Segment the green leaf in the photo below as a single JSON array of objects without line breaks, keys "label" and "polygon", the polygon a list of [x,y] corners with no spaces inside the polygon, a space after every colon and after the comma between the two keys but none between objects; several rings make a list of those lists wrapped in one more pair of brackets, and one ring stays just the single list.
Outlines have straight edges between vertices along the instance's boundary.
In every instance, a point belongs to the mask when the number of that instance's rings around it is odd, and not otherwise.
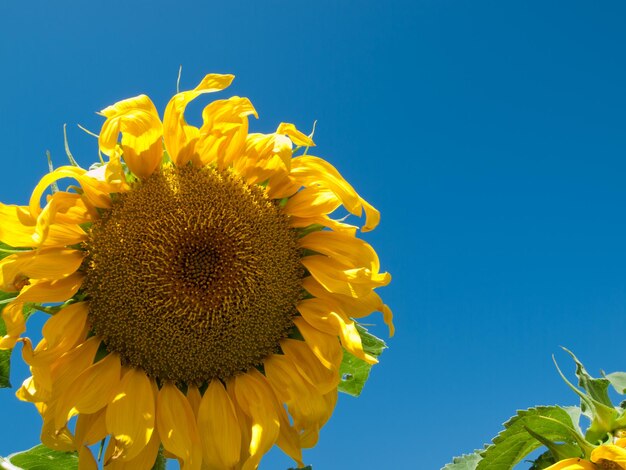
[{"label": "green leaf", "polygon": [[517,415],[504,424],[505,430],[493,439],[493,444],[488,447],[482,454],[483,459],[478,463],[477,470],[510,470],[526,456],[543,444],[527,431],[531,428],[535,433],[552,442],[562,442],[570,444],[578,444],[584,447],[584,440],[577,433],[569,413],[560,407],[554,406],[533,408],[522,411],[518,411]]},{"label": "green leaf", "polygon": [[310,465],[308,466],[296,468],[290,468],[287,470],[313,470],[313,467]]},{"label": "green leaf", "polygon": [[454,458],[452,462],[444,466],[441,470],[475,470],[482,457],[480,454],[481,451],[476,451],[471,454],[467,454],[460,456]]},{"label": "green leaf", "polygon": [[[342,363],[340,367],[340,374],[341,380],[338,386],[339,391],[355,396],[359,396],[369,376],[371,365],[355,356],[345,349]],[[371,334],[363,327],[357,323],[356,326],[361,338],[364,351],[373,356],[378,357],[387,346],[384,341]]]},{"label": "green leaf", "polygon": [[619,416],[608,395],[609,380],[605,379],[595,379],[589,375],[582,364],[571,351],[563,348],[573,359],[576,365],[576,375],[579,380],[579,384],[583,389],[585,393],[582,392],[569,381],[560,369],[553,355],[553,359],[558,372],[567,385],[580,397],[581,403],[580,407],[583,415],[589,418],[591,422],[586,432],[585,437],[589,442],[596,443],[604,440],[607,434],[618,427],[623,427],[625,423],[617,422]]},{"label": "green leaf", "polygon": [[579,386],[581,386],[593,400],[609,407],[614,407],[608,395],[608,388],[611,382],[605,378],[601,378],[597,379],[589,375],[582,363],[577,358],[572,352],[565,348],[563,348],[572,358],[576,365],[576,375],[579,380]]},{"label": "green leaf", "polygon": [[78,454],[74,452],[73,453],[54,451],[42,445],[38,445],[26,451],[13,454],[6,459],[12,464],[19,468],[26,470],[73,470],[78,469]]}]

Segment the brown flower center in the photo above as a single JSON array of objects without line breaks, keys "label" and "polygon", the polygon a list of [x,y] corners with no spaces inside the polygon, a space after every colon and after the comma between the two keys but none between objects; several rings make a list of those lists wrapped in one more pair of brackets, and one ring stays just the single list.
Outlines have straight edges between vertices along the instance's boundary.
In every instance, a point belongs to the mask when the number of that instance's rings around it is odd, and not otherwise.
[{"label": "brown flower center", "polygon": [[141,368],[153,377],[185,383],[201,383],[210,379],[231,377],[263,362],[264,358],[277,351],[279,340],[285,337],[293,324],[292,319],[296,312],[295,305],[301,294],[302,267],[295,233],[275,202],[269,199],[261,188],[248,185],[230,172],[189,166],[183,168],[165,167],[118,198],[93,226],[88,244],[89,259],[84,287],[90,303],[90,321],[96,335],[101,337],[109,350],[119,353],[127,364]]}]

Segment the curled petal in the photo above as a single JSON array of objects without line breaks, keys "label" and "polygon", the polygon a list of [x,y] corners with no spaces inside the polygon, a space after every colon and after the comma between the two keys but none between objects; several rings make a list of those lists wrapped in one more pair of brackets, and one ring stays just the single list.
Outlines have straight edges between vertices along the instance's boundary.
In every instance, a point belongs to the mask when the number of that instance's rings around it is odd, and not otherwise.
[{"label": "curled petal", "polygon": [[329,292],[312,277],[308,277],[303,280],[303,287],[312,295],[329,301],[338,304],[344,312],[349,312],[350,316],[356,318],[361,318],[371,314],[373,311],[379,311],[383,313],[383,320],[388,327],[390,336],[394,335],[393,315],[391,309],[385,305],[379,295],[372,290],[364,296],[356,298],[349,296]]},{"label": "curled petal", "polygon": [[50,448],[60,451],[74,451],[75,449],[74,439],[70,431],[66,428],[57,431],[54,427],[54,407],[42,403],[36,405],[40,413],[43,420],[41,435],[41,440],[43,444]]},{"label": "curled petal", "polygon": [[318,425],[326,414],[325,403],[320,392],[299,373],[291,358],[285,355],[273,355],[265,360],[264,366],[267,378],[279,399],[287,404],[289,412],[294,419],[294,423],[297,429],[303,429]]},{"label": "curled petal", "polygon": [[86,334],[85,327],[87,321],[88,305],[86,302],[80,302],[70,305],[64,308],[47,320],[42,329],[43,338],[35,350],[28,354],[30,348],[26,344],[23,350],[23,355],[25,362],[32,366],[43,366],[48,365],[52,362],[84,340]]},{"label": "curled petal", "polygon": [[41,197],[47,188],[59,179],[68,178],[72,178],[79,182],[83,191],[85,199],[95,207],[104,208],[111,208],[111,202],[109,193],[116,192],[117,188],[110,185],[109,183],[90,177],[84,169],[72,166],[62,166],[43,176],[34,189],[29,202],[29,207],[30,213],[33,218],[37,218],[42,210],[40,206]]},{"label": "curled petal", "polygon": [[380,219],[380,214],[376,209],[360,197],[352,187],[331,164],[318,157],[306,155],[294,158],[292,162],[291,176],[303,186],[317,186],[332,191],[339,199],[347,210],[351,213],[360,217],[364,209],[366,217],[366,222],[362,230],[367,231],[373,230],[378,224]]},{"label": "curled petal", "polygon": [[125,162],[131,171],[140,178],[146,178],[151,175],[161,162],[163,150],[163,146],[161,141],[163,129],[156,109],[150,98],[145,95],[141,95],[121,101],[105,109],[100,113],[107,117],[99,136],[99,143],[101,151],[108,156],[114,155],[116,151],[118,135],[122,132],[122,139],[121,143]]},{"label": "curled petal", "polygon": [[7,333],[0,341],[0,349],[9,349],[13,348],[19,337],[25,330],[25,320],[23,314],[23,308],[25,303],[32,302],[40,303],[45,302],[61,302],[69,299],[77,292],[82,282],[83,274],[77,272],[62,279],[47,281],[49,280],[35,280],[30,284],[25,286],[14,300],[6,306],[2,312],[2,318],[5,324]]},{"label": "curled petal", "polygon": [[120,381],[121,369],[120,358],[116,353],[110,353],[103,359],[87,368],[76,378],[59,399],[55,415],[55,424],[57,429],[63,428],[71,416],[80,413],[94,413],[108,405]]},{"label": "curled petal", "polygon": [[611,444],[605,444],[597,447],[591,452],[591,461],[595,463],[599,463],[602,461],[610,462],[614,464],[613,466],[607,466],[607,468],[626,468],[626,449],[617,445]]},{"label": "curled petal", "polygon": [[19,284],[26,279],[61,279],[77,271],[83,261],[85,255],[83,251],[60,247],[54,247],[17,253],[6,257],[0,261],[0,289],[9,292],[21,290]]},{"label": "curled petal", "polygon": [[289,137],[292,142],[298,146],[302,146],[309,147],[315,146],[315,144],[311,138],[312,137],[307,136],[300,131],[296,129],[295,125],[290,123],[280,123],[276,132],[277,134],[281,134]]},{"label": "curled petal", "polygon": [[203,114],[204,123],[199,130],[198,137],[195,147],[194,163],[197,167],[215,163],[220,170],[227,167],[242,154],[248,132],[248,115],[258,116],[252,104],[247,98],[232,97],[226,100],[218,100],[211,103],[204,109]]},{"label": "curled petal", "polygon": [[219,91],[228,87],[235,76],[231,75],[210,74],[205,77],[195,89],[178,93],[169,101],[164,114],[163,125],[163,134],[165,146],[173,162],[178,166],[182,166],[192,159],[195,149],[195,144],[198,137],[198,128],[187,124],[184,118],[184,114],[187,104],[202,94]]},{"label": "curled petal", "polygon": [[337,370],[326,368],[310,348],[305,341],[300,341],[289,339],[285,339],[280,342],[281,349],[292,361],[295,364],[298,371],[309,383],[316,387],[320,393],[325,394],[337,388],[339,381],[339,375]]},{"label": "curled petal", "polygon": [[373,272],[367,268],[356,268],[348,269],[341,263],[337,261],[321,255],[306,256],[302,259],[302,263],[309,271],[312,276],[328,291],[356,298],[367,295],[372,289],[387,285],[391,280],[391,276],[387,273],[381,273]]},{"label": "curled petal", "polygon": [[[29,207],[0,204],[0,218],[2,222],[0,226],[0,241],[14,247],[29,247],[73,245],[87,239],[87,235],[78,225],[68,224],[53,224],[48,214],[43,214],[41,224],[38,217],[33,217],[30,213]],[[45,230],[45,238],[40,234]]]},{"label": "curled petal", "polygon": [[331,334],[338,335],[344,348],[359,358],[371,364],[379,362],[376,358],[364,352],[362,345],[361,338],[354,322],[347,317],[341,310],[320,299],[312,298],[314,299],[306,299],[298,303],[297,308],[304,319],[318,330]]},{"label": "curled petal", "polygon": [[380,268],[379,258],[376,252],[369,244],[362,240],[345,234],[329,231],[317,231],[302,237],[299,241],[300,246],[309,249],[318,253],[322,253],[339,262],[347,268],[359,268],[363,267],[373,272],[378,272]]},{"label": "curled petal", "polygon": [[312,326],[303,317],[295,317],[294,323],[302,335],[305,340],[307,345],[323,365],[330,370],[338,371],[343,358],[343,351],[336,334],[331,334],[323,332]]}]

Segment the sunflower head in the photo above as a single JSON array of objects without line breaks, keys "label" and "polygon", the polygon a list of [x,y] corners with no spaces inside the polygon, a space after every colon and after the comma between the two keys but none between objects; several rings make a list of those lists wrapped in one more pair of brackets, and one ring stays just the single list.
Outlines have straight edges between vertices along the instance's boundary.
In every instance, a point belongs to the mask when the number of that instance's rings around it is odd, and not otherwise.
[{"label": "sunflower head", "polygon": [[[42,442],[53,449],[78,451],[84,468],[98,467],[88,447],[106,438],[107,448],[102,460],[106,468],[151,469],[161,445],[167,456],[179,459],[184,469],[252,469],[275,443],[302,466],[302,449],[316,445],[319,431],[331,415],[336,402],[340,366],[345,351],[370,364],[377,362],[363,347],[356,320],[379,310],[393,335],[392,314],[374,290],[389,283],[372,246],[357,237],[358,228],[332,216],[340,206],[355,217],[365,214],[364,232],[378,225],[379,215],[326,160],[307,154],[314,141],[291,124],[281,123],[274,134],[249,133],[248,118],[258,114],[247,98],[236,97],[214,101],[204,108],[200,128],[187,123],[183,114],[188,103],[203,94],[219,91],[230,85],[234,76],[210,74],[193,90],[178,93],[168,102],[162,121],[152,101],[145,94],[119,102],[101,111],[105,120],[97,141],[108,161],[89,171],[76,166],[61,167],[44,176],[34,190],[28,206],[0,206],[0,239],[13,253],[0,261],[0,289],[13,295],[1,314],[8,331],[0,343],[5,350],[22,340],[24,358],[33,372],[17,393],[19,398],[34,403],[43,417]],[[25,336],[24,306],[34,306],[52,314],[36,347]],[[56,180],[69,177],[76,182],[66,191],[56,189]]]}]

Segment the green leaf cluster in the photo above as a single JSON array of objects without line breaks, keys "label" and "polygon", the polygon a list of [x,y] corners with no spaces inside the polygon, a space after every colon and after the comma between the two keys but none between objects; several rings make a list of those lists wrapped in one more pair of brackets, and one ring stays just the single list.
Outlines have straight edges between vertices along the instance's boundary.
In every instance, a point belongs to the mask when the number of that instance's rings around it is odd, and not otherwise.
[{"label": "green leaf cluster", "polygon": [[[545,449],[537,458],[529,462],[530,470],[542,470],[559,461],[570,458],[589,458],[592,451],[598,445],[611,442],[616,435],[621,436],[626,429],[626,406],[614,406],[609,395],[609,387],[613,387],[618,394],[626,394],[626,372],[617,372],[598,378],[592,377],[573,353],[565,349],[575,363],[576,369],[577,386],[570,382],[555,363],[558,371],[565,382],[580,398],[580,406],[567,407],[553,406],[540,406],[520,411],[504,424],[504,429],[484,449],[456,458],[441,470],[510,470],[538,449]],[[588,419],[589,423],[585,431],[581,431],[580,422],[582,416]]]}]

